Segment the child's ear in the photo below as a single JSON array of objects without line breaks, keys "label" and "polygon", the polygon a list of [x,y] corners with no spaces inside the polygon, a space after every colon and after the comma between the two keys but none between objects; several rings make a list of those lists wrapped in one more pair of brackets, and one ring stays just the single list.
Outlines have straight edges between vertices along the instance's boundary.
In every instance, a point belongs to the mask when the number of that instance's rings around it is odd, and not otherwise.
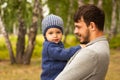
[{"label": "child's ear", "polygon": [[46,36],[44,36],[44,39],[47,40]]}]

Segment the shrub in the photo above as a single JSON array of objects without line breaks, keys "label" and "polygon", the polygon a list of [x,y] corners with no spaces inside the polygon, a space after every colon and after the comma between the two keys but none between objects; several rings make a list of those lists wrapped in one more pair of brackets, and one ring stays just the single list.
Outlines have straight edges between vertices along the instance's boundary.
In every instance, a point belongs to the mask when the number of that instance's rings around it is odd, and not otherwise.
[{"label": "shrub", "polygon": [[116,48],[120,48],[120,40],[119,42],[120,38],[120,35],[118,35],[116,36],[110,40],[110,48],[114,48],[115,49]]}]

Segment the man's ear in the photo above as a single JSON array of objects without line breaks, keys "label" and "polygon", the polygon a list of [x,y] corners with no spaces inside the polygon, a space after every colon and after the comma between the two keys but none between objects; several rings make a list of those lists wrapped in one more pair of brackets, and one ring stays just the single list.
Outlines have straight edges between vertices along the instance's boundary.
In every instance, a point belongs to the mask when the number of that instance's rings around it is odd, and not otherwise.
[{"label": "man's ear", "polygon": [[94,22],[90,22],[90,26],[89,27],[92,31],[96,30],[96,26]]}]

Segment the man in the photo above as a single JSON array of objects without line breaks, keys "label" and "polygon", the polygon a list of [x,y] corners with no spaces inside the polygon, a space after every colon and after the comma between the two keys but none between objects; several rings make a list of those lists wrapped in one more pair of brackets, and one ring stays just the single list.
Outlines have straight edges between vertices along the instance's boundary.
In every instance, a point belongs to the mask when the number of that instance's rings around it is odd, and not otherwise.
[{"label": "man", "polygon": [[104,22],[105,16],[103,11],[99,8],[93,5],[82,5],[75,14],[74,18],[75,24],[75,28],[74,32],[78,38],[81,44],[87,44],[86,47],[76,52],[73,56],[68,62],[66,66],[63,71],[59,74],[55,80],[104,80],[108,69],[109,61],[109,45],[107,40],[104,35],[103,31],[104,27]]}]

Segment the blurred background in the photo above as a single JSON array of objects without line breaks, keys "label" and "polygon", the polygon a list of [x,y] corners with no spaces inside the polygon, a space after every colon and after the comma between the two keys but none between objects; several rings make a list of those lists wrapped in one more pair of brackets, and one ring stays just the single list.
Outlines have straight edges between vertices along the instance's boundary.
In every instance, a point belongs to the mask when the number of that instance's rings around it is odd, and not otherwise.
[{"label": "blurred background", "polygon": [[49,14],[55,14],[62,17],[64,21],[64,32],[63,41],[65,44],[66,48],[71,46],[78,45],[79,43],[75,37],[73,33],[74,27],[73,17],[75,12],[78,8],[78,7],[83,5],[86,4],[94,4],[99,7],[103,9],[105,13],[105,29],[104,31],[107,38],[110,44],[110,51],[111,49],[110,58],[110,64],[108,72],[106,78],[106,80],[118,80],[120,79],[119,74],[120,76],[120,41],[119,43],[120,37],[120,0],[0,0],[0,80],[40,80],[41,66],[41,56],[42,45],[44,41],[44,39],[41,33],[41,20],[46,16]]}]

